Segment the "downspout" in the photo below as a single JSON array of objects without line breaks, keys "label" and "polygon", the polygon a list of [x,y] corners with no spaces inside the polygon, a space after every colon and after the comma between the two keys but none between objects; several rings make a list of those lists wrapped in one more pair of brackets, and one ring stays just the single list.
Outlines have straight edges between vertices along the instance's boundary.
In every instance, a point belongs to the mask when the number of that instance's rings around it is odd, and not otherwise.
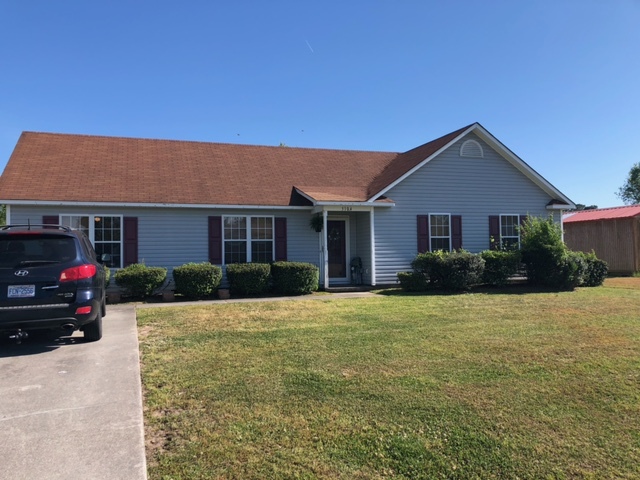
[{"label": "downspout", "polygon": [[327,233],[327,222],[328,212],[323,209],[323,228],[322,232],[323,244],[324,269],[324,287],[325,289],[329,287],[329,267],[328,256]]},{"label": "downspout", "polygon": [[371,207],[370,214],[370,242],[371,260],[370,258],[371,266],[371,286],[376,286],[376,265],[375,242],[375,223],[374,219],[375,217],[374,213],[374,209],[375,208]]}]

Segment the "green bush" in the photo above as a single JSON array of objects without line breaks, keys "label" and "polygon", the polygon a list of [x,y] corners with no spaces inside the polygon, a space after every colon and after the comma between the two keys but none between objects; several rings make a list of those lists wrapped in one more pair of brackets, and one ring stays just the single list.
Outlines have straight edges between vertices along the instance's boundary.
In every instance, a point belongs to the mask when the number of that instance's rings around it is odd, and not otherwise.
[{"label": "green bush", "polygon": [[559,260],[554,275],[548,280],[547,285],[562,290],[572,290],[584,283],[587,271],[587,263],[583,255],[579,252],[574,252],[566,250]]},{"label": "green bush", "polygon": [[270,284],[270,265],[261,263],[237,263],[227,265],[226,269],[227,277],[230,287],[230,293],[242,296],[255,296],[264,294],[269,290]]},{"label": "green bush", "polygon": [[176,292],[190,298],[202,298],[210,295],[219,287],[222,277],[222,269],[218,266],[204,261],[204,263],[189,263],[173,268],[173,277],[176,288]]},{"label": "green bush", "polygon": [[597,258],[594,252],[588,254],[584,253],[582,255],[587,265],[587,269],[582,285],[588,287],[593,287],[602,285],[608,274],[608,264],[603,260]]},{"label": "green bush", "polygon": [[397,275],[400,285],[403,290],[407,292],[423,292],[428,290],[428,282],[426,276],[423,274],[415,272],[398,272]]},{"label": "green bush", "polygon": [[483,283],[494,286],[503,286],[507,284],[510,277],[517,273],[521,262],[521,256],[520,251],[516,250],[507,251],[505,250],[487,250],[480,253],[485,262],[482,279]]},{"label": "green bush", "polygon": [[423,276],[424,280],[410,280],[419,284],[423,281],[429,285],[434,287],[455,290],[466,290],[481,281],[484,268],[484,261],[480,255],[475,255],[463,250],[461,251],[449,252],[441,251],[418,254],[411,265],[415,274]]},{"label": "green bush", "polygon": [[105,288],[109,286],[110,285],[111,275],[111,271],[109,267],[105,265],[103,266],[105,273]]},{"label": "green bush", "polygon": [[308,294],[318,289],[319,279],[319,271],[318,267],[310,263],[294,262],[282,262],[276,262],[271,265],[271,274],[274,292],[284,295],[301,295]]},{"label": "green bush", "polygon": [[114,277],[116,284],[124,289],[126,294],[135,297],[145,297],[150,295],[165,282],[167,274],[167,269],[160,267],[149,267],[144,264],[132,264],[116,272]]}]

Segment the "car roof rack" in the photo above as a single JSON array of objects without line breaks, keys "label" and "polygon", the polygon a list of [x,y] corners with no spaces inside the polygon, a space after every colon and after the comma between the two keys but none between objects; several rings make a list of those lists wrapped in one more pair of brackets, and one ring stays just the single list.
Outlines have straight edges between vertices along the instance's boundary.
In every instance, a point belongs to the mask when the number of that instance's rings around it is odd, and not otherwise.
[{"label": "car roof rack", "polygon": [[34,224],[28,223],[30,224],[16,224],[0,226],[0,230],[22,229],[31,230],[34,228],[41,229],[56,229],[61,230],[65,232],[72,232],[72,230],[69,226],[50,224]]}]

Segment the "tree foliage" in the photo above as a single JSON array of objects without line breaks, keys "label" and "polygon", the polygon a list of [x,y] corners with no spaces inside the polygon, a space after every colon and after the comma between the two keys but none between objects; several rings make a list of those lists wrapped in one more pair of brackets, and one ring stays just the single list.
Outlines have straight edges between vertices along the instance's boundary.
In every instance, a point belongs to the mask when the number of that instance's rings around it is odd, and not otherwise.
[{"label": "tree foliage", "polygon": [[640,204],[640,163],[635,163],[632,167],[625,182],[622,187],[618,190],[617,195],[625,204],[629,205],[636,204]]},{"label": "tree foliage", "polygon": [[0,225],[2,225],[6,224],[6,205],[0,205]]}]

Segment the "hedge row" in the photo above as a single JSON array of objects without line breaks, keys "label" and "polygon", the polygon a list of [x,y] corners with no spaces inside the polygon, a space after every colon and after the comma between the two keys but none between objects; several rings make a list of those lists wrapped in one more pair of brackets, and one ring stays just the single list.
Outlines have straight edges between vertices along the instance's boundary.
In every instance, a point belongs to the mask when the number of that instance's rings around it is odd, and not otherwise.
[{"label": "hedge row", "polygon": [[315,265],[301,262],[281,262],[269,264],[253,263],[243,263],[227,265],[227,276],[232,294],[243,296],[254,296],[266,294],[271,291],[281,295],[301,295],[308,294],[318,289],[319,279],[319,269]]},{"label": "hedge row", "polygon": [[[227,277],[232,294],[243,296],[258,296],[272,291],[282,295],[301,295],[310,293],[318,289],[319,271],[315,265],[298,262],[276,262],[272,264],[248,263],[227,265]],[[222,267],[208,263],[189,263],[172,269],[176,293],[192,298],[203,298],[211,295],[219,288],[222,278]],[[165,283],[167,276],[167,268],[151,267],[141,264],[133,264],[117,271],[114,276],[116,284],[124,289],[126,295],[134,297],[148,297]]]}]

